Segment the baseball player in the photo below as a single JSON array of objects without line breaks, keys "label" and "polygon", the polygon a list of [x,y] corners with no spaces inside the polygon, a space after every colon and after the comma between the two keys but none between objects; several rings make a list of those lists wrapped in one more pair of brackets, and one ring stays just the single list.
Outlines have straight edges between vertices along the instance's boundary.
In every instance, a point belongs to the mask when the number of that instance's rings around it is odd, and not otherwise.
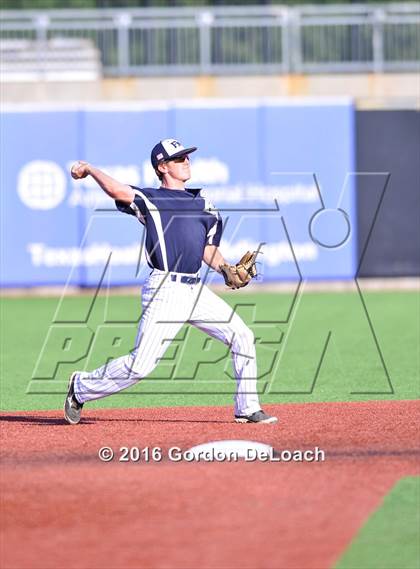
[{"label": "baseball player", "polygon": [[191,176],[189,155],[198,149],[194,147],[185,148],[176,139],[165,139],[155,145],[151,153],[151,163],[161,183],[160,188],[140,188],[120,183],[85,161],[76,162],[71,169],[72,178],[79,179],[91,176],[114,201],[120,211],[135,216],[146,229],[145,245],[147,262],[152,270],[142,289],[142,314],[133,351],[106,364],[91,372],[76,371],[71,374],[64,409],[65,420],[71,424],[79,424],[83,404],[126,389],[151,373],[182,326],[186,322],[228,345],[232,355],[234,372],[237,384],[234,409],[235,421],[241,423],[275,423],[278,419],[265,414],[259,403],[256,382],[257,375],[256,356],[253,333],[229,305],[200,282],[200,270],[202,261],[221,274],[230,288],[242,288],[255,276],[255,253],[247,253],[236,266],[226,263],[219,249],[222,230],[222,220],[200,189],[185,189],[185,184]]}]

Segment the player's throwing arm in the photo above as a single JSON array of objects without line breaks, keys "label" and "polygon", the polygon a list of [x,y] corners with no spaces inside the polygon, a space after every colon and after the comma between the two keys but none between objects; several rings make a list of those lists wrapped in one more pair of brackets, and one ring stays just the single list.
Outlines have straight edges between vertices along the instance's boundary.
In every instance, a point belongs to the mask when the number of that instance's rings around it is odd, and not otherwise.
[{"label": "player's throwing arm", "polygon": [[71,176],[76,180],[85,178],[90,175],[107,194],[113,199],[126,204],[132,203],[135,194],[131,186],[119,182],[104,172],[93,166],[89,163],[85,161],[76,161],[71,168]]}]

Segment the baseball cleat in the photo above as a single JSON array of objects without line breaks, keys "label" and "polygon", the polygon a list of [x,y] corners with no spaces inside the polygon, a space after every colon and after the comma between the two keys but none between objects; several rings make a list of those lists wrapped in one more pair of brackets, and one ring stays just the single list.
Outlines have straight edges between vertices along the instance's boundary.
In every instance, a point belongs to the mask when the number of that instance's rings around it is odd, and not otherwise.
[{"label": "baseball cleat", "polygon": [[278,419],[279,418],[267,415],[262,409],[250,415],[246,416],[241,416],[235,415],[235,422],[240,423],[257,423],[272,424],[278,422]]},{"label": "baseball cleat", "polygon": [[77,370],[71,374],[69,381],[67,394],[64,406],[64,417],[67,422],[74,425],[80,422],[82,407],[83,409],[83,403],[79,403],[76,398],[74,392],[74,381],[77,373]]}]

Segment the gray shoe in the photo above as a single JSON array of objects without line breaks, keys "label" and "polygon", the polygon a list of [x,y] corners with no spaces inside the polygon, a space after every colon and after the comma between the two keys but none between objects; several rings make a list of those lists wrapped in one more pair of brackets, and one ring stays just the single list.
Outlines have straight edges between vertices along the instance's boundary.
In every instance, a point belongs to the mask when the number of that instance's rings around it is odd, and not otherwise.
[{"label": "gray shoe", "polygon": [[83,403],[79,403],[76,398],[74,392],[74,382],[76,374],[80,372],[75,371],[71,374],[68,385],[68,390],[64,406],[64,417],[66,421],[70,424],[74,425],[80,422],[82,407],[83,409]]},{"label": "gray shoe", "polygon": [[272,424],[278,422],[278,418],[267,415],[262,409],[250,415],[246,416],[241,416],[235,415],[235,422],[240,423],[257,423]]}]

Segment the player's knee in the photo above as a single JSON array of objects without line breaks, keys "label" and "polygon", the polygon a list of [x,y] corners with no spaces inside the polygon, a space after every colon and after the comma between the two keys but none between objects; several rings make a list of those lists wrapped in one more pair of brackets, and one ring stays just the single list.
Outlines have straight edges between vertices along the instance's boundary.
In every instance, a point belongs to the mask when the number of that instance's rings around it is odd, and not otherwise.
[{"label": "player's knee", "polygon": [[151,359],[147,359],[138,355],[133,357],[132,356],[131,366],[131,370],[133,375],[139,379],[141,379],[149,375],[153,371],[156,366],[156,362]]}]

